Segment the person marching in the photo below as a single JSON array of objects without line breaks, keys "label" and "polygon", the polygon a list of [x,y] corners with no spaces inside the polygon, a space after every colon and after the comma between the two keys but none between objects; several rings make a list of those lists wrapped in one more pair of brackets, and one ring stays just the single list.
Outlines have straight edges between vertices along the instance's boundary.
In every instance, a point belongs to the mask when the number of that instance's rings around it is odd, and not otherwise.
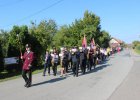
[{"label": "person marching", "polygon": [[93,55],[93,62],[94,70],[97,64],[97,57],[96,46],[94,46]]},{"label": "person marching", "polygon": [[68,49],[68,69],[72,69],[72,59],[71,54],[72,56],[71,52],[71,48],[69,51]]},{"label": "person marching", "polygon": [[80,67],[83,75],[84,73],[85,75],[86,65],[86,55],[84,51],[84,48],[80,47],[79,46],[80,52]]},{"label": "person marching", "polygon": [[[27,87],[30,87],[32,82],[32,69],[31,71],[32,67],[32,66],[34,58],[34,54],[31,50],[31,45],[30,44],[26,44],[26,51],[23,56],[21,54],[21,59],[24,61],[22,69],[22,76],[25,81],[26,84],[23,86]],[[28,73],[28,78],[26,74]]]},{"label": "person marching", "polygon": [[74,76],[78,77],[79,63],[79,52],[78,54],[77,48],[73,48],[72,51],[72,66],[73,76]]},{"label": "person marching", "polygon": [[[90,61],[91,65],[90,63],[91,67],[93,64],[95,70],[96,63],[97,59],[96,61],[97,57],[96,52],[96,47],[95,43],[94,38],[91,38],[90,48],[91,46],[90,52],[91,56],[90,54],[91,59],[90,57]],[[92,60],[92,61],[91,62],[91,60]]]},{"label": "person marching", "polygon": [[51,63],[51,56],[48,50],[46,50],[45,59],[45,61],[43,74],[44,77],[46,73],[46,69],[48,68],[48,75],[50,75],[50,71]]},{"label": "person marching", "polygon": [[56,76],[57,72],[57,67],[59,58],[58,53],[55,47],[52,54],[51,53],[52,60],[51,60],[53,72],[54,76]]},{"label": "person marching", "polygon": [[63,62],[64,54],[64,48],[61,48],[61,53],[59,54],[60,60],[61,70],[60,68],[61,76],[62,78],[65,73],[65,69],[64,68],[65,66]]}]

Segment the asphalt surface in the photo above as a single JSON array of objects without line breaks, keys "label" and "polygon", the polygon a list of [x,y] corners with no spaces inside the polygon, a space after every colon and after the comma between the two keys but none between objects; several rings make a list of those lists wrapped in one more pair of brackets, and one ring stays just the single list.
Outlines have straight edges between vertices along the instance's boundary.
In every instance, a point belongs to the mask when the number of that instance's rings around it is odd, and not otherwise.
[{"label": "asphalt surface", "polygon": [[[83,76],[81,73],[79,77],[73,77],[72,73],[70,73],[66,76],[64,77],[60,77],[60,75],[54,76],[53,75],[44,77],[43,78],[42,73],[35,75],[33,75],[33,78],[32,87],[28,88],[24,87],[24,82],[22,78],[20,78],[0,83],[0,100],[120,100],[138,100],[140,99],[135,99],[135,95],[138,97],[138,95],[139,89],[134,88],[130,88],[130,85],[135,86],[135,87],[139,85],[140,81],[138,83],[134,82],[138,80],[139,80],[138,75],[139,77],[139,70],[138,65],[139,67],[139,60],[138,62],[139,57],[132,57],[132,55],[130,51],[129,50],[125,50],[121,52],[111,56],[109,59],[101,64],[97,65],[97,68],[92,70],[91,72],[86,72],[85,76],[84,74]],[[123,98],[124,96],[122,93],[125,93],[123,92],[127,91],[129,92],[127,93],[131,93],[135,91],[136,94],[132,96],[133,99],[120,99],[121,97]],[[136,66],[137,67],[136,69],[132,69]],[[134,81],[130,83],[131,79],[134,79],[131,81]],[[125,84],[129,85],[127,87],[123,87],[127,85]],[[131,96],[128,94],[125,94],[126,97],[127,95]],[[126,90],[129,89],[129,87],[131,91]],[[132,83],[136,83],[137,84],[130,84]],[[133,76],[134,72],[136,74]],[[134,76],[136,75],[137,77]],[[121,94],[120,91],[122,92]]]},{"label": "asphalt surface", "polygon": [[133,53],[130,54],[132,59],[133,59],[134,63],[134,64],[131,70],[125,79],[121,84],[114,92],[110,97],[108,100],[140,100],[140,55],[137,55]]}]

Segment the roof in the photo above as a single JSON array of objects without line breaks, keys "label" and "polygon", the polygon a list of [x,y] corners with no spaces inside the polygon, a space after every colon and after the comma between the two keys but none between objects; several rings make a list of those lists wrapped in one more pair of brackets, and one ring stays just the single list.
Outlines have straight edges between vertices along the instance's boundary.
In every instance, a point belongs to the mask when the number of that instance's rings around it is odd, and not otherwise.
[{"label": "roof", "polygon": [[122,44],[124,42],[119,39],[113,38],[110,40],[110,43],[117,43]]}]

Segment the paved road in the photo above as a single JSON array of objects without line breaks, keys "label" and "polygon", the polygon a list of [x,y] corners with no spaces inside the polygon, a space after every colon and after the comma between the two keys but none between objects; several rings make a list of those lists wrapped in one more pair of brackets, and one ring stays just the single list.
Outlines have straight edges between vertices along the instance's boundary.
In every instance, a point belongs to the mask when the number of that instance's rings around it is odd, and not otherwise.
[{"label": "paved road", "polygon": [[114,92],[110,97],[108,100],[140,100],[140,55],[132,54],[131,55],[132,60],[133,58],[134,64],[131,70],[125,79],[121,84]]},{"label": "paved road", "polygon": [[[81,75],[78,77],[72,77],[71,73],[67,76],[63,78],[60,77],[60,75],[54,76],[52,75],[43,77],[41,73],[36,75],[33,75],[33,86],[29,88],[25,88],[24,86],[24,82],[22,78],[17,78],[19,79],[12,80],[5,82],[0,83],[0,100],[108,100],[106,99],[112,100],[113,97],[112,92],[115,96],[116,89],[117,91],[118,89],[127,76],[130,71],[132,67],[135,63],[133,59],[130,55],[130,54],[129,50],[125,50],[121,52],[110,57],[110,60],[99,65],[98,65],[96,69],[86,73],[85,75]],[[118,99],[114,99],[115,100],[120,100]]]}]

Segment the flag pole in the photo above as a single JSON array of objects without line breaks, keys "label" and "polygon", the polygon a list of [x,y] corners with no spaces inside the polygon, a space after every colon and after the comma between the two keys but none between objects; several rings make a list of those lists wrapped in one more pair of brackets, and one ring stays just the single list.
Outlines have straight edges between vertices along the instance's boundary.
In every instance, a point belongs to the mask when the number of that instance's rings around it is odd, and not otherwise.
[{"label": "flag pole", "polygon": [[84,37],[82,41],[82,47],[87,48],[87,41],[84,33]]},{"label": "flag pole", "polygon": [[19,34],[17,34],[18,39],[18,43],[20,52],[20,56],[22,56],[21,46],[20,37],[19,39]]}]

